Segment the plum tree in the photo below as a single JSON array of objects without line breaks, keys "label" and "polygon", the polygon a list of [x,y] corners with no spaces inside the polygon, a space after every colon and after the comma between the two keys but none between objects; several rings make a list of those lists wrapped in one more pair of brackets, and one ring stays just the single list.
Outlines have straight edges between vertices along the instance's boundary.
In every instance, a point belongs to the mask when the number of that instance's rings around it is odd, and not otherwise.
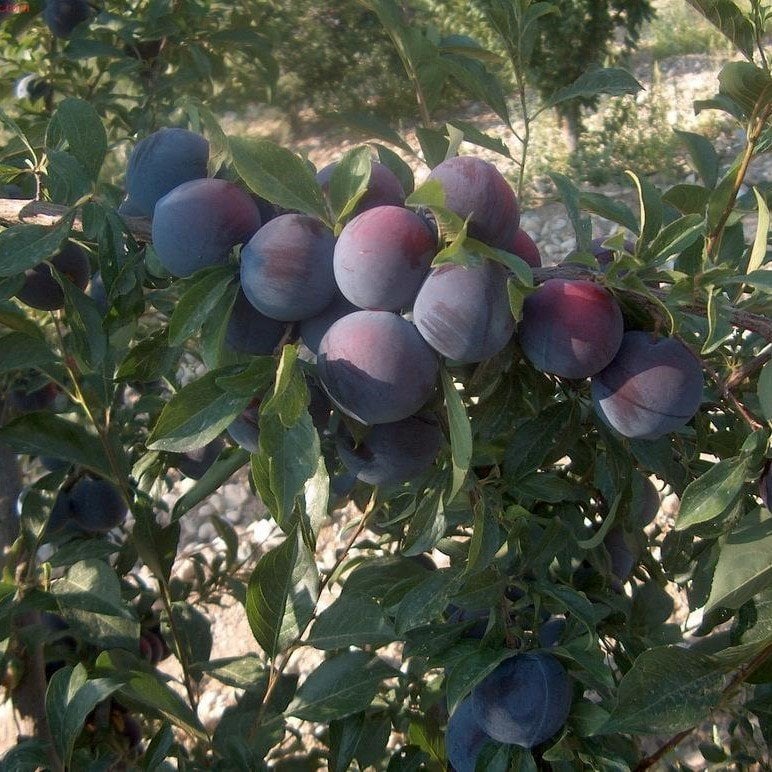
[{"label": "plum tree", "polygon": [[611,363],[593,377],[591,391],[595,410],[605,422],[625,437],[640,439],[654,439],[685,426],[698,411],[702,398],[703,380],[700,362],[683,343],[676,339],[660,337],[646,331],[632,331],[625,334],[618,352]]},{"label": "plum tree", "polygon": [[522,228],[518,228],[508,245],[504,248],[509,252],[523,259],[527,264],[533,268],[539,268],[542,264],[540,251],[536,243],[526,231]]},{"label": "plum tree", "polygon": [[247,241],[261,226],[259,211],[255,203],[238,185],[222,180],[207,178],[181,183],[156,203],[152,226],[153,245],[162,265],[173,276],[186,277],[203,268],[227,262],[232,247]]},{"label": "plum tree", "polygon": [[320,343],[317,360],[318,374],[322,384],[333,401],[345,413],[365,424],[376,424],[400,421],[418,412],[434,392],[438,375],[438,362],[437,357],[412,324],[396,314],[383,311],[358,311],[342,318],[330,327]]},{"label": "plum tree", "polygon": [[551,654],[543,651],[531,651],[517,654],[505,660],[500,664],[472,690],[473,715],[483,732],[500,742],[532,748],[548,739],[563,727],[570,711],[572,700],[571,680],[559,660]]},{"label": "plum tree", "polygon": [[385,485],[403,482],[415,478],[431,466],[443,442],[443,436],[435,416],[425,413],[391,423],[385,423],[374,426],[360,442],[355,444],[353,437],[344,428],[339,432],[336,443],[340,458],[345,467],[360,480],[372,485]]},{"label": "plum tree", "polygon": [[350,302],[363,309],[398,311],[412,304],[437,250],[436,240],[433,233],[422,218],[409,209],[395,206],[378,206],[361,213],[348,222],[339,235],[334,251],[334,275],[339,289]]},{"label": "plum tree", "polygon": [[127,197],[122,215],[153,217],[156,204],[160,199],[185,182],[207,177],[207,167],[209,155],[209,143],[202,135],[180,128],[162,128],[137,143],[129,158],[125,181]]},{"label": "plum tree", "polygon": [[510,309],[507,288],[507,269],[501,264],[486,259],[477,265],[463,266],[449,263],[432,269],[418,292],[413,309],[414,323],[422,336],[433,349],[444,356],[461,363],[479,362],[491,357],[504,348],[514,332],[515,322]]},{"label": "plum tree", "polygon": [[270,318],[259,312],[248,300],[243,291],[239,288],[226,328],[225,341],[227,346],[235,351],[255,355],[270,355],[282,339],[287,331],[288,326],[286,322]]},{"label": "plum tree", "polygon": [[315,355],[318,351],[319,345],[327,330],[339,319],[349,314],[362,309],[356,306],[337,290],[333,300],[325,309],[316,315],[302,320],[299,325],[299,331],[301,339],[308,349]]},{"label": "plum tree", "polygon": [[261,227],[241,251],[241,282],[243,291],[251,304],[264,314],[272,318],[287,321],[296,321],[314,316],[324,310],[334,299],[336,288],[333,269],[334,234],[320,221],[304,214],[289,213],[280,215]]},{"label": "plum tree", "polygon": [[446,751],[448,760],[456,772],[475,772],[477,759],[484,745],[493,740],[482,729],[476,719],[471,697],[467,697],[460,702],[453,713],[449,718],[445,734]]},{"label": "plum tree", "polygon": [[[42,310],[56,310],[64,307],[64,292],[52,274],[50,266],[44,262],[25,271],[23,287],[15,294],[17,298],[28,306]],[[90,276],[90,264],[86,254],[76,243],[68,242],[63,249],[51,258],[50,262],[58,272],[68,279],[79,289],[84,290],[88,284]]]},{"label": "plum tree", "polygon": [[200,448],[195,449],[184,453],[174,454],[173,459],[176,468],[186,476],[198,481],[217,459],[220,453],[224,449],[225,443],[221,438],[216,438]]},{"label": "plum tree", "polygon": [[54,36],[61,38],[69,38],[76,26],[89,18],[91,13],[87,0],[46,0],[42,15],[44,21]]},{"label": "plum tree", "polygon": [[[365,192],[359,200],[354,211],[355,215],[374,207],[390,205],[397,206],[403,206],[405,199],[405,192],[399,179],[389,167],[377,161],[372,161],[370,178]],[[326,195],[329,191],[330,179],[339,162],[331,162],[316,173],[316,180]]]},{"label": "plum tree", "polygon": [[469,235],[491,246],[506,249],[511,242],[519,227],[520,211],[515,193],[505,178],[492,164],[474,156],[457,156],[448,159],[436,166],[427,177],[427,181],[436,180],[441,183],[444,193],[444,207],[465,220],[469,218],[468,231]]},{"label": "plum tree", "polygon": [[524,300],[522,319],[518,329],[518,338],[524,354],[538,370],[571,379],[582,379],[596,374],[609,364],[619,349],[624,331],[622,313],[614,298],[608,291],[591,281],[577,280],[549,279]]}]

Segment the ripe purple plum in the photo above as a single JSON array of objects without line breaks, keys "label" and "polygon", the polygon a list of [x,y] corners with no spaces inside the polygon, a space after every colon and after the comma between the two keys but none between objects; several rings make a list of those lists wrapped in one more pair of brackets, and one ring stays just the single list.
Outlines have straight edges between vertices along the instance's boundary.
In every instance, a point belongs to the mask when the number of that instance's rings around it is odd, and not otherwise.
[{"label": "ripe purple plum", "polygon": [[[405,192],[400,181],[391,169],[378,161],[371,161],[371,174],[366,191],[357,203],[354,214],[358,214],[374,207],[387,205],[402,206],[405,200]],[[330,182],[333,173],[338,164],[334,161],[317,172],[316,179],[325,194],[328,194]]]},{"label": "ripe purple plum", "polygon": [[551,654],[543,651],[529,651],[506,659],[472,690],[473,715],[482,731],[500,742],[531,748],[547,740],[563,727],[568,717],[572,701],[572,690],[570,678],[558,659]]},{"label": "ripe purple plum", "polygon": [[258,207],[238,185],[226,181],[208,178],[198,179],[183,183],[161,198],[156,205],[152,226],[153,245],[162,265],[173,276],[186,277],[206,267],[226,263],[233,247],[248,241],[261,225]]},{"label": "ripe purple plum", "polygon": [[430,414],[422,414],[391,423],[377,424],[357,446],[351,436],[345,429],[339,433],[336,444],[340,458],[345,467],[360,480],[371,485],[386,485],[404,482],[415,478],[431,466],[442,444],[443,436],[435,417]]},{"label": "ripe purple plum", "polygon": [[[64,307],[64,294],[59,284],[54,277],[48,264],[44,262],[25,271],[24,284],[16,295],[18,299],[30,307],[42,310],[56,310]],[[86,254],[76,243],[68,242],[61,251],[51,258],[49,262],[78,288],[84,290],[88,284],[90,276],[90,264]]]},{"label": "ripe purple plum", "polygon": [[346,224],[339,236],[334,251],[334,276],[340,291],[350,302],[363,309],[397,311],[412,304],[437,250],[436,239],[424,219],[409,209],[395,206],[378,206],[361,213]]},{"label": "ripe purple plum", "polygon": [[43,12],[43,20],[55,37],[68,38],[72,33],[77,25],[89,18],[91,13],[87,0],[47,0]]},{"label": "ripe purple plum", "polygon": [[480,727],[475,717],[471,696],[461,701],[448,721],[445,737],[445,741],[447,757],[455,772],[475,772],[477,759],[484,745],[493,740]]},{"label": "ripe purple plum", "polygon": [[519,227],[520,211],[514,191],[502,174],[491,164],[479,158],[470,156],[459,156],[445,160],[433,169],[426,180],[439,180],[444,190],[444,207],[464,219],[469,217],[468,234],[490,246],[507,249]]},{"label": "ripe purple plum", "polygon": [[577,280],[550,279],[524,300],[522,320],[518,332],[521,349],[537,370],[572,379],[582,379],[596,374],[610,363],[619,349],[624,334],[622,313],[616,301],[608,291],[591,281]]},{"label": "ripe purple plum", "polygon": [[41,385],[34,385],[27,380],[28,386],[21,385],[10,390],[8,400],[10,406],[20,413],[48,410],[53,407],[60,393],[59,389],[52,381]]},{"label": "ripe purple plum", "polygon": [[287,323],[270,318],[261,313],[250,303],[241,289],[239,288],[226,329],[225,340],[228,347],[235,351],[259,356],[271,354],[282,339],[287,329]]},{"label": "ripe purple plum", "polygon": [[541,256],[539,248],[529,234],[520,227],[516,232],[506,248],[507,251],[521,258],[532,268],[538,268],[542,266]]},{"label": "ripe purple plum", "polygon": [[333,301],[319,313],[300,322],[299,330],[301,339],[308,349],[316,355],[318,352],[319,344],[329,328],[339,319],[349,314],[362,309],[352,303],[337,290]]},{"label": "ripe purple plum", "polygon": [[162,128],[137,143],[128,161],[126,180],[127,200],[121,205],[120,214],[153,218],[156,204],[162,198],[183,183],[207,177],[207,168],[209,153],[209,144],[202,135],[180,128]]},{"label": "ripe purple plum", "polygon": [[684,344],[674,338],[658,337],[646,331],[631,331],[624,335],[620,349],[610,364],[592,378],[591,394],[596,412],[609,425],[625,437],[636,439],[655,439],[685,426],[698,412],[702,397],[703,383],[702,369],[699,361]]},{"label": "ripe purple plum", "polygon": [[244,247],[241,254],[241,280],[242,288],[249,302],[262,313],[272,318],[287,321],[297,321],[314,316],[322,311],[333,301],[336,290],[333,268],[334,235],[323,223],[310,216],[294,213],[288,213],[277,217],[265,224]]},{"label": "ripe purple plum", "polygon": [[609,530],[604,539],[603,543],[609,555],[611,563],[612,585],[617,592],[621,592],[622,586],[632,572],[638,560],[638,549],[631,535],[627,534],[623,528],[615,525]]},{"label": "ripe purple plum", "polygon": [[567,625],[565,616],[553,616],[539,626],[538,633],[538,637],[539,643],[542,648],[553,648],[559,644]]},{"label": "ripe purple plum", "polygon": [[225,447],[224,441],[220,438],[216,438],[200,448],[186,452],[186,453],[174,454],[173,459],[177,469],[190,479],[199,480],[217,459],[220,453]]},{"label": "ripe purple plum", "polygon": [[418,292],[413,309],[413,318],[418,331],[433,349],[448,358],[461,363],[479,362],[491,357],[504,348],[514,333],[515,322],[510,309],[506,283],[508,272],[503,265],[486,259],[479,265],[462,266],[455,264],[445,264],[432,269]]},{"label": "ripe purple plum", "polygon": [[379,424],[399,421],[417,413],[434,392],[439,370],[437,357],[412,324],[396,314],[383,311],[358,311],[342,318],[330,327],[320,343],[317,361],[318,375],[327,393],[342,411],[364,424]]}]

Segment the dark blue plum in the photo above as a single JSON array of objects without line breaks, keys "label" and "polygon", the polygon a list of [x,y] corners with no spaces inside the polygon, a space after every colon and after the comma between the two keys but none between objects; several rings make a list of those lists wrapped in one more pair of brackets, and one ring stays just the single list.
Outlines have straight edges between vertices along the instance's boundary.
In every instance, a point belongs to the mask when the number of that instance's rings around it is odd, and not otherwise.
[{"label": "dark blue plum", "polygon": [[302,320],[299,327],[300,337],[309,350],[316,354],[318,353],[319,344],[329,328],[339,319],[361,309],[350,302],[337,290],[333,301],[323,310],[315,316]]},{"label": "dark blue plum", "polygon": [[604,545],[610,557],[612,577],[616,580],[612,583],[617,591],[621,590],[621,584],[627,581],[637,562],[637,547],[632,537],[627,534],[621,526],[613,526],[604,538]]},{"label": "dark blue plum", "polygon": [[126,175],[127,210],[119,213],[131,216],[153,217],[156,204],[163,197],[183,183],[206,177],[209,152],[209,145],[206,139],[199,134],[180,128],[163,128],[140,141],[135,147],[129,159]]},{"label": "dark blue plum", "polygon": [[117,210],[118,214],[124,217],[147,217],[143,208],[136,204],[130,198],[125,198],[120,204]]},{"label": "dark blue plum", "polygon": [[446,755],[455,772],[475,772],[477,759],[485,744],[493,740],[480,727],[475,718],[471,697],[468,697],[461,701],[448,721],[445,737]]},{"label": "dark blue plum", "polygon": [[235,351],[259,356],[271,354],[287,332],[287,323],[266,316],[258,311],[247,299],[243,291],[239,288],[226,329],[225,341],[228,347]]},{"label": "dark blue plum", "polygon": [[484,637],[487,631],[490,617],[490,610],[486,608],[484,609],[465,609],[451,603],[446,609],[447,621],[452,624],[459,624],[463,623],[474,622],[464,633],[464,637],[480,640]]},{"label": "dark blue plum", "polygon": [[68,38],[72,33],[77,25],[88,19],[91,13],[87,0],[47,0],[42,15],[44,21],[54,36],[61,38]]},{"label": "dark blue plum", "polygon": [[252,453],[259,453],[259,405],[254,405],[249,407],[227,427],[227,432],[233,441],[242,448]]},{"label": "dark blue plum", "polygon": [[256,205],[242,189],[233,183],[215,179],[199,179],[183,183],[159,200],[156,206],[152,226],[153,245],[162,265],[173,276],[186,277],[206,267],[226,263],[233,247],[250,239],[260,226],[260,216]]},{"label": "dark blue plum", "polygon": [[[388,205],[400,206],[404,204],[405,194],[401,183],[395,174],[385,165],[377,161],[372,161],[370,178],[366,191],[357,203],[354,214],[358,214],[374,207]],[[325,194],[329,194],[329,187],[333,172],[337,166],[337,162],[333,162],[317,172],[316,179]]]},{"label": "dark blue plum", "polygon": [[225,445],[222,439],[218,438],[199,448],[185,453],[174,454],[173,458],[173,462],[177,469],[187,477],[196,480],[200,479],[218,458]]},{"label": "dark blue plum", "polygon": [[582,379],[596,374],[609,364],[619,349],[624,331],[622,313],[615,299],[607,290],[593,282],[580,280],[549,279],[524,300],[522,319],[518,331],[518,337],[524,353],[537,370],[572,379]]},{"label": "dark blue plum", "polygon": [[317,361],[318,375],[323,386],[333,401],[344,412],[364,424],[378,424],[399,421],[417,413],[434,393],[439,372],[438,358],[412,324],[396,314],[379,311],[358,311],[339,320],[329,329],[320,343]]},{"label": "dark blue plum", "polygon": [[35,74],[28,74],[17,80],[14,86],[14,94],[17,99],[28,99],[33,102],[50,97],[53,91],[51,84],[49,82]]},{"label": "dark blue plum", "polygon": [[519,227],[520,209],[513,189],[499,171],[491,164],[479,158],[468,156],[460,156],[445,160],[431,171],[427,179],[440,181],[444,192],[444,207],[465,220],[469,217],[468,230],[469,235],[491,246],[506,250]]},{"label": "dark blue plum", "polygon": [[625,437],[637,439],[655,439],[685,426],[699,410],[702,397],[703,381],[701,364],[686,346],[674,338],[662,338],[645,331],[632,331],[624,335],[620,349],[609,365],[592,378],[591,394],[596,412],[609,425]]},{"label": "dark blue plum", "polygon": [[506,251],[516,255],[526,262],[531,268],[539,268],[542,264],[540,252],[538,247],[530,235],[521,228],[519,228],[514,235],[510,242],[506,247]]},{"label": "dark blue plum", "polygon": [[555,616],[550,618],[539,626],[538,635],[539,644],[544,648],[551,648],[558,645],[567,625],[566,618],[559,616]]},{"label": "dark blue plum", "polygon": [[[34,267],[26,270],[24,284],[16,295],[19,300],[31,307],[42,310],[56,310],[64,307],[64,294],[59,284],[53,276],[47,263],[42,263]],[[68,242],[62,250],[50,259],[50,263],[64,276],[80,289],[85,290],[90,278],[90,264],[86,254],[76,243]]]},{"label": "dark blue plum", "polygon": [[45,383],[42,386],[27,382],[29,386],[16,386],[9,392],[8,399],[10,406],[20,413],[48,410],[54,405],[60,392],[57,386],[52,382]]},{"label": "dark blue plum", "polygon": [[422,414],[391,423],[377,424],[356,446],[353,438],[344,428],[337,437],[337,449],[343,465],[360,480],[371,485],[384,485],[400,483],[413,479],[429,468],[434,461],[442,444],[443,436],[436,419],[431,414]]},{"label": "dark blue plum", "polygon": [[560,662],[551,654],[540,650],[517,654],[504,661],[472,690],[473,714],[482,731],[499,742],[531,748],[549,739],[563,727],[569,715],[572,699],[572,690],[570,678]]},{"label": "dark blue plum", "polygon": [[428,272],[437,247],[434,235],[423,219],[411,210],[394,206],[380,206],[369,209],[348,222],[338,237],[334,253],[334,274],[339,289],[350,302],[363,309],[397,311],[412,304],[420,286]]},{"label": "dark blue plum", "polygon": [[253,306],[269,317],[286,321],[297,321],[314,316],[324,310],[334,299],[336,290],[333,268],[334,235],[323,223],[307,215],[288,213],[275,218],[261,227],[241,252],[241,282],[244,293]]},{"label": "dark blue plum", "polygon": [[660,500],[658,492],[651,480],[639,472],[634,472],[632,480],[632,496],[630,508],[630,522],[638,527],[643,528],[655,518],[660,508]]},{"label": "dark blue plum", "polygon": [[485,259],[481,264],[466,267],[454,264],[445,264],[432,269],[418,292],[413,309],[413,318],[418,331],[434,350],[446,357],[461,363],[479,362],[491,357],[503,349],[511,338],[515,328],[515,321],[510,309],[507,287],[507,269],[501,264]]},{"label": "dark blue plum", "polygon": [[123,522],[128,512],[128,507],[119,489],[110,481],[98,478],[82,477],[72,488],[68,493],[69,497],[69,512],[72,523],[84,531],[96,533],[106,533]]}]

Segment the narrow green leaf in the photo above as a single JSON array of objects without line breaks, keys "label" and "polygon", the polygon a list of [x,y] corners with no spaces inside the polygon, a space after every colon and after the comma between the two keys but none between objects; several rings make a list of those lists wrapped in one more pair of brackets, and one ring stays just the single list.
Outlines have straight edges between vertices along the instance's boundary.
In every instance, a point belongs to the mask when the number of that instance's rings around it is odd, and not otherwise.
[{"label": "narrow green leaf", "polygon": [[93,182],[97,181],[107,150],[107,136],[101,119],[92,105],[87,101],[70,97],[59,104],[52,120],[52,125],[49,129],[49,142],[52,134],[60,133],[67,142],[69,151],[88,172]]},{"label": "narrow green leaf", "polygon": [[408,556],[414,556],[433,549],[444,535],[447,528],[447,521],[442,500],[441,491],[435,490],[424,496],[417,502],[416,509],[410,520],[401,549],[402,554]]},{"label": "narrow green leaf", "polygon": [[640,241],[645,247],[659,232],[661,227],[663,214],[661,198],[657,189],[651,183],[627,169],[626,173],[630,178],[637,189],[639,201]]},{"label": "narrow green leaf", "polygon": [[108,345],[107,335],[102,326],[102,315],[95,301],[81,290],[55,271],[54,274],[63,291],[65,303],[65,312],[71,335],[72,352],[81,370],[85,372],[98,370],[107,353]]},{"label": "narrow green leaf", "polygon": [[611,67],[590,69],[584,73],[571,84],[558,90],[550,97],[544,103],[539,109],[540,112],[546,109],[576,98],[590,98],[602,94],[617,96],[628,94],[634,94],[640,91],[643,87],[630,72],[621,68]]},{"label": "narrow green leaf", "polygon": [[579,195],[579,206],[583,210],[617,223],[628,229],[631,233],[638,234],[639,226],[636,218],[631,209],[625,204],[617,199],[613,199],[602,194],[582,190]]},{"label": "narrow green leaf", "polygon": [[658,233],[645,251],[648,255],[647,263],[651,265],[660,265],[674,255],[686,249],[704,234],[705,225],[704,218],[701,214],[690,214],[682,217],[669,224]]},{"label": "narrow green leaf", "polygon": [[701,135],[676,129],[675,132],[687,148],[694,167],[707,188],[714,188],[718,180],[719,164],[719,158],[711,142],[705,137]]},{"label": "narrow green leaf", "polygon": [[382,608],[376,601],[357,595],[353,595],[344,591],[341,596],[319,615],[311,628],[307,642],[316,648],[326,650],[342,649],[352,646],[363,648],[369,646],[377,648],[398,639],[393,627],[386,621]]},{"label": "narrow green leaf", "polygon": [[473,448],[471,424],[468,417],[465,406],[452,378],[444,367],[440,371],[449,425],[453,471],[453,475],[451,487],[445,501],[452,501],[461,488],[468,472],[471,460]]},{"label": "narrow green leaf", "polygon": [[550,177],[556,186],[567,212],[570,221],[576,234],[577,250],[585,252],[589,251],[592,233],[591,220],[587,217],[582,217],[580,209],[580,193],[578,189],[570,179],[564,175],[555,172],[550,173]]},{"label": "narrow green leaf", "polygon": [[0,373],[37,367],[44,367],[55,363],[59,361],[57,356],[42,338],[15,331],[0,337]]},{"label": "narrow green leaf", "polygon": [[169,320],[168,333],[169,344],[173,347],[178,346],[195,333],[218,305],[234,276],[233,266],[219,266],[199,273],[179,299]]},{"label": "narrow green leaf", "polygon": [[689,4],[697,10],[736,46],[742,52],[752,59],[755,45],[755,37],[753,27],[750,21],[736,3],[731,0],[686,0]]},{"label": "narrow green leaf", "polygon": [[58,225],[53,227],[29,224],[16,225],[0,233],[0,278],[10,277],[29,269],[50,258],[60,251],[69,235],[72,227],[72,216],[68,216]]},{"label": "narrow green leaf", "polygon": [[329,185],[329,194],[332,207],[338,222],[342,221],[353,212],[362,196],[366,193],[371,174],[371,155],[369,147],[357,147],[347,152],[337,164],[332,174]]},{"label": "narrow green leaf", "polygon": [[757,392],[762,411],[768,422],[772,422],[772,362],[768,362],[763,367],[760,374],[757,387]]},{"label": "narrow green leaf", "polygon": [[201,670],[222,683],[239,689],[252,690],[261,688],[260,678],[265,674],[266,666],[257,654],[247,654],[242,656],[228,657],[209,661],[201,665]]},{"label": "narrow green leaf", "polygon": [[746,273],[752,273],[761,267],[765,260],[767,252],[767,243],[769,231],[770,219],[770,213],[765,199],[755,186],[753,190],[757,202],[758,212],[756,235],[749,259]]},{"label": "narrow green leaf", "polygon": [[448,709],[450,713],[454,712],[458,705],[470,691],[496,668],[502,662],[515,654],[512,649],[499,648],[495,649],[481,648],[461,658],[459,662],[453,666],[447,676],[446,689]]}]

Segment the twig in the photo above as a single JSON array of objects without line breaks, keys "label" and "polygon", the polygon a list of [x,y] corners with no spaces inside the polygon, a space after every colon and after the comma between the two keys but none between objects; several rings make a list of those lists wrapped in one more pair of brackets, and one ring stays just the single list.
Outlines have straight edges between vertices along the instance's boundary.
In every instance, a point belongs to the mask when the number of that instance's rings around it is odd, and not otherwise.
[{"label": "twig", "polygon": [[724,389],[731,390],[739,385],[747,378],[763,366],[772,359],[772,343],[768,343],[759,354],[752,359],[746,362],[732,373],[726,380],[724,384]]}]

